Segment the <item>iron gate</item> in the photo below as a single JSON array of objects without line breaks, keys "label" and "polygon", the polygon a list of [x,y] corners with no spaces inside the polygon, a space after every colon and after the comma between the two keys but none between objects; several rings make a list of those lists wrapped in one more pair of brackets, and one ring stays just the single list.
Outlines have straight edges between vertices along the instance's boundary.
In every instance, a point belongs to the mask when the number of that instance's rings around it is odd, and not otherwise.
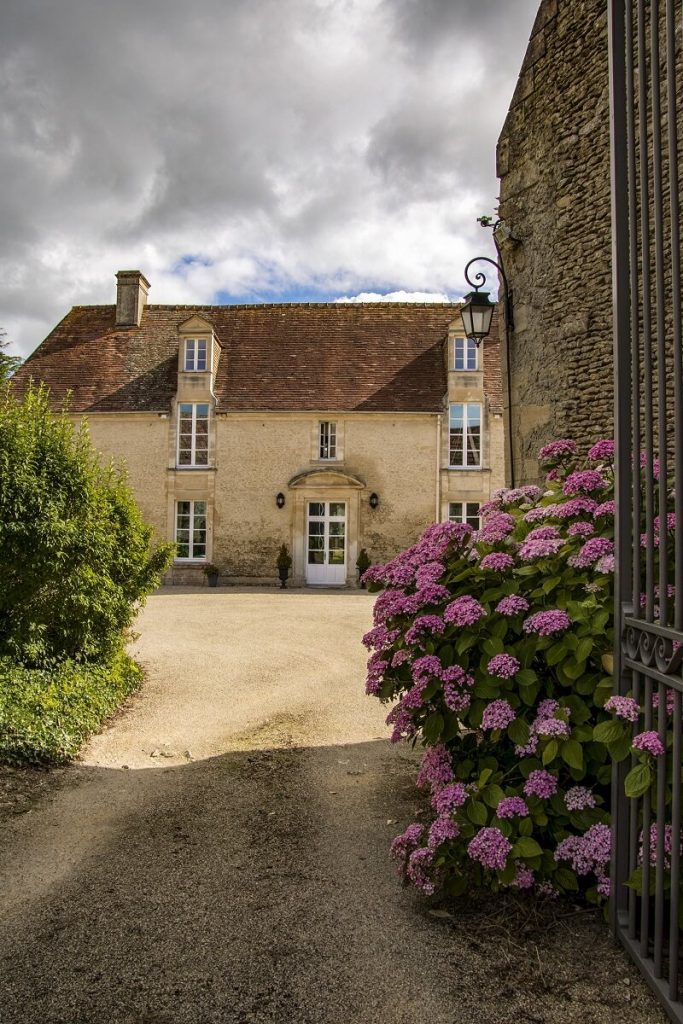
[{"label": "iron gate", "polygon": [[[680,958],[681,765],[683,626],[683,357],[681,343],[680,217],[679,194],[681,126],[681,55],[683,0],[609,0],[609,21],[616,444],[617,454],[615,693],[636,698],[642,708],[634,732],[650,732],[648,757],[634,755],[614,768],[611,926],[638,964],[672,1020],[683,1022],[683,986],[679,986]],[[631,772],[629,789],[641,795],[626,797],[623,783],[633,767],[640,767],[640,783]]]}]

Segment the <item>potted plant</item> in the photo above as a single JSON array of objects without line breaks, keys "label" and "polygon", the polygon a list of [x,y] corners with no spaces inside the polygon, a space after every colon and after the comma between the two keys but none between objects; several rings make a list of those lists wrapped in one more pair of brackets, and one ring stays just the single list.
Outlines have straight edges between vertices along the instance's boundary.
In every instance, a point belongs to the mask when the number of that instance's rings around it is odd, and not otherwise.
[{"label": "potted plant", "polygon": [[220,571],[218,567],[211,563],[209,563],[202,568],[207,578],[208,584],[211,587],[217,587]]},{"label": "potted plant", "polygon": [[365,572],[371,565],[371,561],[365,548],[362,548],[359,553],[356,563],[358,573],[358,577],[361,588],[365,589],[365,584],[362,579],[362,577]]},{"label": "potted plant", "polygon": [[292,565],[292,559],[286,544],[282,544],[276,561],[277,566],[282,589],[286,588],[286,582],[288,578],[290,569]]}]

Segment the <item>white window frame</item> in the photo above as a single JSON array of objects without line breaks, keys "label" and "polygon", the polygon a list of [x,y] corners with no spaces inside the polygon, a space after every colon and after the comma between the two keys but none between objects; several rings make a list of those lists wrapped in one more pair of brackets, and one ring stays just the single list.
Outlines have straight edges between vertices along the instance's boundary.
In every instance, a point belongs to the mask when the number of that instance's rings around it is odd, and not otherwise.
[{"label": "white window frame", "polygon": [[[202,403],[178,402],[177,429],[176,464],[178,469],[197,468],[207,468],[209,464],[210,426],[210,416],[211,412],[209,403]],[[182,409],[184,407],[190,406],[192,410],[191,446],[190,451],[191,459],[189,463],[180,463],[180,457],[181,449],[180,445],[181,433]],[[207,409],[206,421],[207,425],[206,438],[207,442],[206,453],[206,462],[197,462],[197,422],[198,418],[197,411],[200,406]]]},{"label": "white window frame", "polygon": [[[479,350],[474,339],[458,336],[453,338],[453,367],[456,372],[470,372],[478,370],[479,366]],[[462,344],[462,356],[463,366],[458,366],[458,346]],[[473,365],[469,365],[473,357]]]},{"label": "white window frame", "polygon": [[[180,505],[189,505],[188,550],[188,556],[181,556],[177,554],[174,561],[184,563],[201,563],[207,561],[208,534],[208,502],[205,498],[200,500],[180,499],[175,502],[174,542],[178,544],[178,534],[179,530],[178,523]],[[197,505],[204,505],[204,531],[203,553],[194,555],[195,511]]]},{"label": "white window frame", "polygon": [[[209,343],[207,339],[203,338],[189,338],[185,340],[184,363],[183,363],[185,372],[205,372],[210,368],[209,361]],[[203,346],[203,360],[201,358],[200,346]],[[198,365],[203,361],[204,366]]]},{"label": "white window frame", "polygon": [[320,421],[318,435],[318,458],[323,461],[337,461],[337,426],[336,421]]},{"label": "white window frame", "polygon": [[[483,430],[483,408],[482,403],[450,403],[449,408],[449,468],[455,470],[474,470],[481,469],[482,465]],[[478,459],[476,463],[468,462],[469,439],[471,435],[470,427],[478,426],[479,436]],[[463,429],[462,462],[452,462],[453,456],[451,450],[452,440],[455,430]],[[454,427],[455,409],[462,409],[462,428]],[[477,410],[476,416],[473,412]]]},{"label": "white window frame", "polygon": [[[480,502],[459,501],[453,502],[448,502],[448,520],[452,522],[458,522],[470,525],[473,529],[477,530],[481,529]],[[454,511],[455,505],[460,507],[459,513]],[[470,511],[471,507],[476,507],[476,513]],[[476,526],[471,520],[476,519]]]}]

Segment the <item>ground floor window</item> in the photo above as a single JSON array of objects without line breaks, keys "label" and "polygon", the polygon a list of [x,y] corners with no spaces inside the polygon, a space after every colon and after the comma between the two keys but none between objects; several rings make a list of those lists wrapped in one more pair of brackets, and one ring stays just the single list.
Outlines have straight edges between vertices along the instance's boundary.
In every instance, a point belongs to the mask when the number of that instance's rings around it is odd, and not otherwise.
[{"label": "ground floor window", "polygon": [[449,502],[449,508],[448,517],[450,521],[466,523],[476,530],[480,530],[480,504],[476,502]]},{"label": "ground floor window", "polygon": [[177,501],[176,506],[176,534],[175,538],[177,547],[176,558],[186,560],[202,560],[206,559],[207,505],[206,501]]}]

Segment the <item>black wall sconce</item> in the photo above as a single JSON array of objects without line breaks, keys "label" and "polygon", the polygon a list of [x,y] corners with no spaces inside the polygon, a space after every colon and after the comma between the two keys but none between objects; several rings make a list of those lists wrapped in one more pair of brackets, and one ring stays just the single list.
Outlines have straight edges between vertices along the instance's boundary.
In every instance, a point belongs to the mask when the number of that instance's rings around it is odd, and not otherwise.
[{"label": "black wall sconce", "polygon": [[276,504],[279,509],[282,509],[285,505],[285,497],[283,493],[279,492],[276,497]]},{"label": "black wall sconce", "polygon": [[369,498],[369,505],[373,510],[377,508],[379,504],[379,497],[374,491]]}]

